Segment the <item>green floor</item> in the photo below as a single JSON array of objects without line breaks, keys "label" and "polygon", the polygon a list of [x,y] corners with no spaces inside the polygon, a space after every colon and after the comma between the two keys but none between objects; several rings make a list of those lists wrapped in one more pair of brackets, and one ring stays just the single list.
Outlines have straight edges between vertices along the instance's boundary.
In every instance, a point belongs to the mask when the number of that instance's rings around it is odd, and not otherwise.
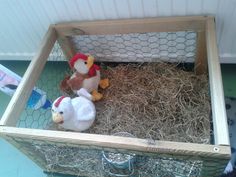
[{"label": "green floor", "polygon": [[222,74],[224,90],[225,96],[229,97],[233,97],[236,98],[236,64],[225,64],[221,66],[222,70]]},{"label": "green floor", "polygon": [[[47,177],[40,168],[30,160],[18,151],[16,148],[9,144],[4,140],[0,139],[0,158],[0,167],[1,165],[0,176],[3,177]],[[235,80],[236,72],[236,65],[232,65],[226,64],[228,65],[222,65],[222,68],[223,80],[225,96],[231,97],[235,97],[236,99],[236,78]],[[24,75],[23,74],[29,63],[27,62],[7,62],[1,61],[0,63],[20,75]],[[3,113],[6,108],[6,107],[10,100],[10,97],[0,92],[0,115],[1,117]],[[52,175],[55,177],[58,175]]]}]

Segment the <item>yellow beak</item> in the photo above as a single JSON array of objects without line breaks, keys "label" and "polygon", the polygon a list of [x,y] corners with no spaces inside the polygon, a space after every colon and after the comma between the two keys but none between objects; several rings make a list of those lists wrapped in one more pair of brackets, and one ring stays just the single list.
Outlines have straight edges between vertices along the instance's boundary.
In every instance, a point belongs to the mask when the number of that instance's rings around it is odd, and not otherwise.
[{"label": "yellow beak", "polygon": [[64,123],[64,120],[62,115],[58,113],[53,113],[52,116],[53,122],[61,124]]},{"label": "yellow beak", "polygon": [[90,55],[89,54],[87,61],[87,68],[90,69],[94,63],[94,57]]}]

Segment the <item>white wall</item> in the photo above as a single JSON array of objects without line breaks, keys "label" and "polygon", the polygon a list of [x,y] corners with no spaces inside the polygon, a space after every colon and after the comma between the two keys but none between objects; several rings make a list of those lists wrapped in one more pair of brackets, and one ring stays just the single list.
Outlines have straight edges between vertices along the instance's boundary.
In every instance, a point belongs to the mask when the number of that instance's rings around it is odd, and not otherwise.
[{"label": "white wall", "polygon": [[233,33],[236,33],[236,0],[0,0],[0,59],[30,59],[34,54],[49,24],[67,21],[75,20],[79,21],[88,20],[114,19],[125,18],[149,17],[183,15],[202,15],[212,14],[216,16],[217,30],[218,44],[220,51],[220,56],[223,62],[232,62],[236,63],[236,35]]}]

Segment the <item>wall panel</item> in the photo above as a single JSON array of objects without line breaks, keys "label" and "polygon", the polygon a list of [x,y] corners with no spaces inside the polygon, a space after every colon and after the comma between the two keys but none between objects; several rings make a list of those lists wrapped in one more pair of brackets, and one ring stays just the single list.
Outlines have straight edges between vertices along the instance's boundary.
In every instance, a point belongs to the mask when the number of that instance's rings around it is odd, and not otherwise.
[{"label": "wall panel", "polygon": [[234,23],[234,19],[236,19],[236,0],[152,0],[69,0],[20,0],[9,0],[11,1],[0,0],[0,10],[1,14],[0,19],[0,59],[5,60],[5,59],[26,60],[30,59],[37,49],[41,40],[49,25],[48,24],[69,21],[100,20],[104,19],[135,18],[149,17],[166,16],[171,16],[175,15],[179,16],[186,15],[207,15],[211,14],[216,16],[217,36],[221,60],[224,62],[232,62],[236,63],[236,37],[235,33],[236,29],[236,23]]}]

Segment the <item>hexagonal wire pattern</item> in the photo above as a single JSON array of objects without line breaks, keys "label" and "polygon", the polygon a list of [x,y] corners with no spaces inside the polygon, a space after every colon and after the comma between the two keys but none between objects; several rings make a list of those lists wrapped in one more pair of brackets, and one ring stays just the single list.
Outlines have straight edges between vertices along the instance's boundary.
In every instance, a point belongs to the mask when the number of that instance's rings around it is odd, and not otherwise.
[{"label": "hexagonal wire pattern", "polygon": [[[44,140],[40,141],[38,140],[28,141],[22,138],[13,139],[14,141],[24,147],[27,152],[31,152],[31,154],[37,154],[39,159],[41,159],[41,161],[45,161],[46,171],[54,171],[65,174],[73,174],[77,176],[100,177],[109,176],[108,170],[114,170],[113,167],[106,164],[102,164],[102,159],[101,155],[104,150],[103,148],[97,149],[93,147],[87,147],[82,145],[78,146],[63,143],[51,144]],[[201,169],[203,164],[202,160],[191,159],[191,156],[179,156],[171,155],[164,157],[164,155],[154,154],[150,155],[144,154],[140,154],[135,157],[134,175],[131,176],[150,177],[171,177],[178,176],[193,177],[201,176]],[[128,169],[124,170],[116,169],[122,175]],[[124,153],[118,149],[117,149],[113,153]]]},{"label": "hexagonal wire pattern", "polygon": [[[69,66],[67,62],[63,62],[66,60],[58,43],[55,43],[53,50],[52,50],[50,56],[49,54],[48,60],[41,74],[39,79],[36,84],[36,87],[39,88],[45,92],[46,92],[47,98],[50,102],[53,102],[57,97],[61,96],[59,85],[61,81],[65,76],[66,75],[70,75],[71,73]],[[52,125],[51,112],[50,108],[48,109],[42,109],[42,108],[35,110],[28,107],[26,107],[24,111],[22,113],[17,125],[18,127],[31,128],[44,129],[48,129]]]},{"label": "hexagonal wire pattern", "polygon": [[[94,55],[97,61],[120,62],[156,62],[160,61],[173,62],[193,62],[196,54],[196,33],[191,31],[180,31],[178,32],[142,33],[119,34],[111,35],[86,35],[76,36],[72,39],[78,51],[84,53]],[[62,61],[66,60],[58,43],[56,43],[49,57],[45,67],[35,87],[37,87],[46,92],[48,100],[52,102],[61,95],[59,84],[66,74],[71,74],[71,73],[68,63]],[[31,128],[48,129],[51,125],[52,122],[50,109],[42,109],[34,110],[27,107],[22,114],[17,126],[22,127]]]},{"label": "hexagonal wire pattern", "polygon": [[196,33],[191,31],[182,31],[178,32],[171,32],[149,33],[135,33],[127,34],[105,35],[85,35],[77,36],[72,40],[76,45],[77,50],[83,53],[88,53],[96,57],[98,61],[135,62],[153,62],[157,61],[180,62],[193,62],[195,58],[196,48]]}]

